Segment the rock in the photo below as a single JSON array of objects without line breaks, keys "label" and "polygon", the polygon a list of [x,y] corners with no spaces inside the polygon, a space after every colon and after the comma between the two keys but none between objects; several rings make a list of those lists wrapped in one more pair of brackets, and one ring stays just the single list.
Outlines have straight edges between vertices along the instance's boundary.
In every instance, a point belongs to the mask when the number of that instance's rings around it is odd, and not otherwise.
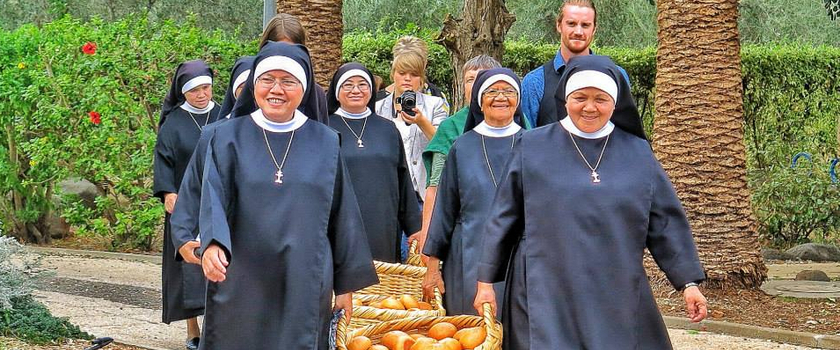
[{"label": "rock", "polygon": [[54,239],[61,239],[70,235],[70,225],[61,217],[59,212],[55,211],[51,211],[46,218],[46,223],[49,228],[49,232],[50,236]]},{"label": "rock", "polygon": [[798,281],[812,281],[831,282],[831,280],[825,272],[818,270],[803,270],[796,275],[795,280]]},{"label": "rock", "polygon": [[765,260],[796,260],[793,256],[787,253],[777,249],[769,248],[762,248],[761,251],[762,255]]},{"label": "rock", "polygon": [[792,255],[794,259],[815,261],[816,262],[840,262],[840,248],[832,245],[822,244],[809,243],[805,244],[799,245],[787,250],[786,253]]},{"label": "rock", "polygon": [[77,195],[82,199],[86,207],[91,208],[95,208],[95,200],[97,196],[101,195],[97,187],[92,183],[84,179],[73,178],[62,181],[58,184],[63,195]]}]

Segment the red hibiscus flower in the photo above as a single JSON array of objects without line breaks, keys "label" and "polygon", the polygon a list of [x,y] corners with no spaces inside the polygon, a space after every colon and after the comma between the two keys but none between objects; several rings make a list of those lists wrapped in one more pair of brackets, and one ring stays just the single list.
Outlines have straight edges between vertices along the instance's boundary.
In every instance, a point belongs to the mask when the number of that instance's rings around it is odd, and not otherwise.
[{"label": "red hibiscus flower", "polygon": [[101,122],[101,117],[100,113],[93,111],[92,111],[88,113],[90,122],[96,125],[99,125]]},{"label": "red hibiscus flower", "polygon": [[83,53],[89,55],[94,55],[96,52],[97,47],[95,43],[93,42],[86,42],[81,48]]}]

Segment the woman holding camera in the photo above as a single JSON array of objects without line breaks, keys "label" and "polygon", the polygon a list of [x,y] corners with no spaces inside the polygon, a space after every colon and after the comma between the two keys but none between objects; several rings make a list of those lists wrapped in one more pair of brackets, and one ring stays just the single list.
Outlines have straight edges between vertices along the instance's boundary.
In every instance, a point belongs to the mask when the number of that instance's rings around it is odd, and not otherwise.
[{"label": "woman holding camera", "polygon": [[405,152],[413,187],[418,196],[418,201],[425,197],[426,173],[422,159],[422,154],[430,139],[434,136],[437,125],[447,117],[448,113],[443,99],[418,92],[425,83],[425,70],[427,61],[423,56],[415,52],[407,51],[394,56],[391,69],[391,78],[394,83],[394,91],[385,98],[376,102],[376,114],[394,122],[402,138]]}]

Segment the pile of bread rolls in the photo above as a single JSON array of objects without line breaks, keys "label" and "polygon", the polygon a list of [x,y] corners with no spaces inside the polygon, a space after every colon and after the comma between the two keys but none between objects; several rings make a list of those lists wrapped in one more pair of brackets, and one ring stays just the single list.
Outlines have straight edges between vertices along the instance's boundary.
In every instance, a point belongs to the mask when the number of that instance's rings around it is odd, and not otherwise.
[{"label": "pile of bread rolls", "polygon": [[366,304],[358,299],[354,299],[353,302],[354,306],[368,306],[383,309],[385,309],[415,311],[424,310],[433,310],[432,305],[426,302],[418,301],[414,298],[408,295],[404,295],[398,298],[390,297],[383,300],[371,302]]},{"label": "pile of bread rolls", "polygon": [[427,334],[414,334],[410,335],[401,331],[392,331],[385,334],[378,344],[374,344],[368,337],[362,336],[354,337],[348,344],[348,350],[463,350],[474,349],[482,344],[487,336],[484,327],[475,327],[460,329],[448,322],[440,322],[431,327]]}]

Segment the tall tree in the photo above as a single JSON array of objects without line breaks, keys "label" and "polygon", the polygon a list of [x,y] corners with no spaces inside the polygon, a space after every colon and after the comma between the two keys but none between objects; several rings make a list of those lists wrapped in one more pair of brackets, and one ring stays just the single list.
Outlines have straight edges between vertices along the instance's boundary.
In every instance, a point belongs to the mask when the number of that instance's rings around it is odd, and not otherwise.
[{"label": "tall tree", "polygon": [[757,288],[766,279],[766,268],[760,253],[756,223],[750,207],[750,192],[747,185],[743,121],[741,64],[738,25],[738,0],[658,0],[658,39],[654,133],[653,149],[672,180],[688,214],[702,260],[707,270],[708,286],[712,288]]},{"label": "tall tree", "polygon": [[465,0],[461,18],[455,18],[448,13],[438,39],[449,51],[456,80],[453,86],[452,104],[456,108],[462,106],[464,102],[463,81],[463,66],[466,61],[479,54],[487,54],[501,61],[504,50],[504,39],[508,31],[515,20],[515,16],[508,11],[503,0]]},{"label": "tall tree", "polygon": [[315,70],[316,81],[324,88],[328,86],[333,74],[342,63],[342,39],[343,33],[342,0],[277,0],[277,13],[286,13],[296,16],[301,22],[307,31],[307,47],[310,52]]}]

